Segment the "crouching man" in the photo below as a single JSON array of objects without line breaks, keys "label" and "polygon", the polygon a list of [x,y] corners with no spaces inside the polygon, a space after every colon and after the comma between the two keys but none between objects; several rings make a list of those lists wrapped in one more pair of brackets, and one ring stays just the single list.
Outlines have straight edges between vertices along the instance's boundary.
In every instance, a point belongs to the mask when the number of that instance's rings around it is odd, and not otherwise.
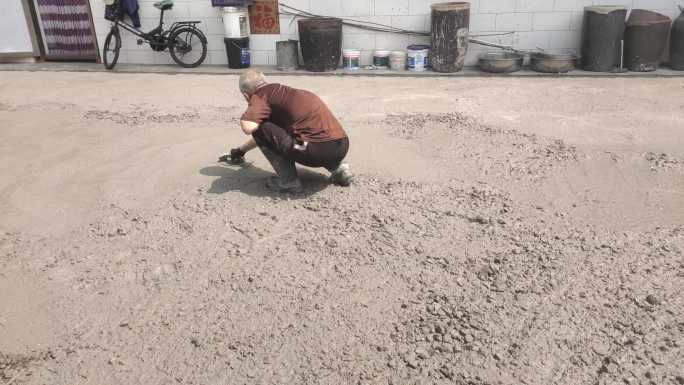
[{"label": "crouching man", "polygon": [[251,150],[258,147],[273,167],[277,175],[268,180],[267,187],[275,191],[285,193],[297,193],[303,189],[297,174],[296,163],[309,167],[326,169],[331,172],[330,181],[336,185],[347,186],[351,183],[351,176],[348,165],[343,163],[349,148],[349,141],[346,133],[323,101],[316,95],[308,91],[296,89],[280,84],[269,84],[261,72],[250,70],[240,76],[239,87],[249,106],[241,118],[241,130],[252,138],[219,159],[236,164],[244,162],[244,155]]}]

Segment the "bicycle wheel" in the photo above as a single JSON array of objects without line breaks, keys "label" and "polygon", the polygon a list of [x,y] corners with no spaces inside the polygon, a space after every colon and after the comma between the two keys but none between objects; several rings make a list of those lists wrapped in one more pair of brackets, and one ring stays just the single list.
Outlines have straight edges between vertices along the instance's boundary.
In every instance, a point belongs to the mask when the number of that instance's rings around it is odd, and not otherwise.
[{"label": "bicycle wheel", "polygon": [[200,65],[205,60],[207,53],[207,42],[206,38],[201,32],[194,28],[190,27],[181,27],[173,32],[169,39],[168,43],[170,55],[177,64],[185,68],[194,68]]},{"label": "bicycle wheel", "polygon": [[116,64],[118,60],[121,46],[121,41],[120,34],[118,29],[112,29],[106,37],[103,50],[103,59],[105,68],[109,70],[113,69]]}]

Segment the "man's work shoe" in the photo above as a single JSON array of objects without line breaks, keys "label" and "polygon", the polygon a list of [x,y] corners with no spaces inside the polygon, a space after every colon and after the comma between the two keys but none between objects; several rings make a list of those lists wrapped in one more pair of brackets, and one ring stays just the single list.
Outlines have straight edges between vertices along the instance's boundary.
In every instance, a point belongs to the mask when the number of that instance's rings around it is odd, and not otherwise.
[{"label": "man's work shoe", "polygon": [[346,187],[350,185],[352,181],[352,176],[349,164],[343,163],[336,169],[332,171],[330,179],[331,182],[336,185]]},{"label": "man's work shoe", "polygon": [[272,191],[280,193],[297,194],[303,192],[303,187],[301,183],[298,179],[292,182],[288,183],[283,183],[280,177],[274,176],[267,179],[266,187]]}]

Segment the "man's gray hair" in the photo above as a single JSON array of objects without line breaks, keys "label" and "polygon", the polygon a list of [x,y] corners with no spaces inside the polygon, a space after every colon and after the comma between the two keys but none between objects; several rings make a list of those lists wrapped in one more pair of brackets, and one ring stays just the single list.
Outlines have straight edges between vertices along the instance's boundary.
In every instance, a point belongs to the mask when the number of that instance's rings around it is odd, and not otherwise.
[{"label": "man's gray hair", "polygon": [[248,70],[241,75],[239,81],[239,85],[240,91],[245,93],[249,95],[253,95],[257,90],[267,84],[267,82],[262,72],[254,70]]}]

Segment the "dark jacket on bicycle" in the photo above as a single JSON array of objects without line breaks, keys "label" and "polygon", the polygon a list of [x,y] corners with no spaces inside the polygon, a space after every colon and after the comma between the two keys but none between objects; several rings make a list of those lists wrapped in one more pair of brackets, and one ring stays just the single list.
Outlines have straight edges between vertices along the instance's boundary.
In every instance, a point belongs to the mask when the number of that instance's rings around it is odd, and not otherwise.
[{"label": "dark jacket on bicycle", "polygon": [[120,20],[126,13],[131,19],[132,23],[135,28],[140,28],[141,26],[139,14],[139,7],[138,0],[115,0],[106,2],[105,11],[105,19],[112,21]]},{"label": "dark jacket on bicycle", "polygon": [[133,26],[140,29],[141,25],[139,14],[139,7],[138,0],[122,0],[122,5],[124,13],[128,15],[131,18]]},{"label": "dark jacket on bicycle", "polygon": [[112,21],[121,20],[125,14],[131,18],[132,23],[135,28],[140,28],[141,24],[139,14],[139,7],[138,0],[116,0],[112,1],[106,2],[105,11],[105,19]]}]

